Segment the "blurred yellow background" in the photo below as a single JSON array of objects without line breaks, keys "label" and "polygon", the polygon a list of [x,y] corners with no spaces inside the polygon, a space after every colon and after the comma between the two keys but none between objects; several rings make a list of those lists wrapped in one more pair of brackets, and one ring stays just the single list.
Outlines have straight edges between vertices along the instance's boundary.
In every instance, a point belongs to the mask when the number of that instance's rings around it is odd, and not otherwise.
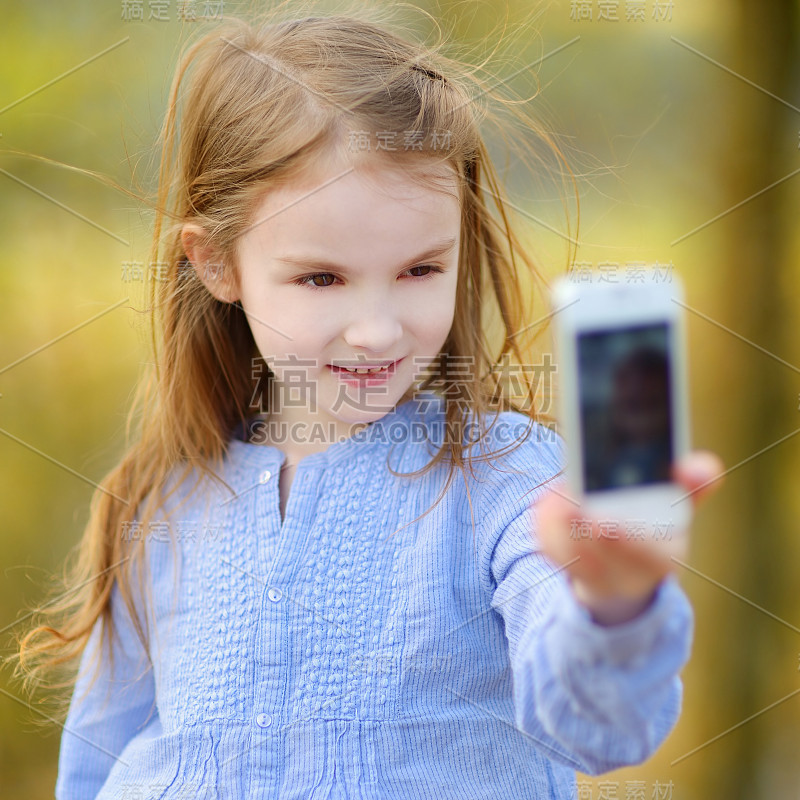
[{"label": "blurred yellow background", "polygon": [[[695,647],[686,671],[683,718],[659,752],[646,764],[592,779],[579,776],[579,799],[616,800],[796,798],[800,780],[800,630],[797,466],[800,440],[800,340],[790,325],[798,318],[800,159],[800,4],[794,0],[704,0],[532,3],[528,0],[415,2],[479,60],[497,48],[486,68],[509,80],[500,93],[526,98],[541,89],[528,106],[557,132],[578,176],[581,203],[576,260],[623,278],[626,267],[641,262],[674,270],[686,283],[689,327],[693,444],[718,451],[730,471],[723,487],[697,514],[690,557],[676,569],[696,611]],[[150,212],[130,198],[85,175],[8,151],[22,151],[107,175],[123,185],[152,189],[156,165],[154,145],[179,44],[207,15],[237,13],[236,2],[28,2],[4,8],[0,39],[0,473],[3,500],[0,512],[0,626],[7,655],[16,621],[42,600],[44,588],[82,532],[93,488],[122,452],[125,417],[142,361],[148,358],[140,271],[148,269]],[[0,679],[0,791],[3,797],[50,798],[55,784],[60,730],[28,705],[5,671]],[[549,278],[567,269],[562,202],[552,181],[532,181],[494,131],[486,129],[524,238]]]}]

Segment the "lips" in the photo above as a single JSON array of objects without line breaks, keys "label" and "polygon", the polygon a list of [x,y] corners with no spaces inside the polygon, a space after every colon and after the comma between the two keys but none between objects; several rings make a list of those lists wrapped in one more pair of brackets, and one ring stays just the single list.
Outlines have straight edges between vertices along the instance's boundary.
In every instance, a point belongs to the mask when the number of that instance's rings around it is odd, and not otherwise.
[{"label": "lips", "polygon": [[355,374],[382,373],[388,371],[390,365],[382,367],[372,367],[358,368],[338,367],[334,366],[333,369],[341,371],[344,371]]},{"label": "lips", "polygon": [[328,365],[332,372],[341,378],[346,380],[362,382],[365,381],[377,381],[384,380],[392,376],[396,372],[397,366],[403,359],[397,361],[370,364],[360,363],[349,365]]}]

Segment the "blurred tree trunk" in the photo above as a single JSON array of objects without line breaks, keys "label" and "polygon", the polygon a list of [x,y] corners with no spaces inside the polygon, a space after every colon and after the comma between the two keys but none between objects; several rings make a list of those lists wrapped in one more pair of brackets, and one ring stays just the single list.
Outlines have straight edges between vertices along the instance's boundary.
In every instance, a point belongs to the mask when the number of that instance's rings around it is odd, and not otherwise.
[{"label": "blurred tree trunk", "polygon": [[[715,540],[724,547],[725,557],[715,563],[713,554],[707,553],[708,572],[736,592],[794,624],[800,619],[793,598],[797,567],[793,554],[796,532],[781,496],[787,485],[788,454],[800,445],[799,435],[753,459],[729,476],[722,517],[726,523]],[[791,363],[795,348],[786,293],[798,270],[790,263],[790,243],[797,212],[786,214],[798,174],[732,212],[723,224],[727,233],[718,304],[710,314],[736,332]],[[724,645],[715,662],[723,671],[711,679],[726,690],[715,694],[722,706],[708,711],[720,733],[769,706],[796,688],[799,635],[722,591],[715,602]],[[731,75],[731,112],[727,120],[720,120],[720,130],[697,134],[718,136],[722,146],[721,178],[727,199],[723,207],[731,207],[787,176],[800,166],[797,149],[800,114]],[[711,441],[736,442],[735,465],[798,429],[798,373],[742,342],[731,341],[725,348],[736,361],[732,385],[718,386],[719,415],[711,415]],[[797,77],[798,4],[791,0],[725,0],[719,11],[738,15],[729,52],[718,56],[721,63],[792,105],[800,105]],[[780,795],[768,773],[775,730],[785,729],[787,716],[797,717],[798,696],[734,730],[693,757],[705,760],[698,797],[752,798],[790,796],[788,785]]]}]

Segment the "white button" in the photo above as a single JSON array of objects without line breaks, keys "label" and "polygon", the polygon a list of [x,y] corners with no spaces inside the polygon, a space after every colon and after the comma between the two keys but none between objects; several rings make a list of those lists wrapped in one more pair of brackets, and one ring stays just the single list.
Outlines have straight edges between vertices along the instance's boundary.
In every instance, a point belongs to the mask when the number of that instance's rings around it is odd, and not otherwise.
[{"label": "white button", "polygon": [[272,474],[268,469],[261,474],[259,481],[262,484],[266,484],[269,480]]},{"label": "white button", "polygon": [[280,589],[270,588],[268,591],[268,597],[270,601],[274,602],[278,602],[282,597],[282,593]]},{"label": "white button", "polygon": [[265,713],[261,713],[256,717],[256,721],[259,727],[264,728],[269,727],[272,723],[272,717]]}]

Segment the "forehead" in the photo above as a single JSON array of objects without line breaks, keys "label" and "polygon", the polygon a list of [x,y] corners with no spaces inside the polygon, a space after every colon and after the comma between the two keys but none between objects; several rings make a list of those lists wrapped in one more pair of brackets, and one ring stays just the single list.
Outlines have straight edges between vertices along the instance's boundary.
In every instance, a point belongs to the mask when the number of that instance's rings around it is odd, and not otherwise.
[{"label": "forehead", "polygon": [[396,246],[405,241],[412,249],[418,245],[412,239],[441,239],[443,232],[456,236],[460,226],[460,205],[458,179],[453,167],[444,163],[426,164],[422,159],[407,166],[373,156],[366,158],[339,155],[321,159],[295,177],[265,191],[258,201],[246,237],[279,244],[288,239],[294,245],[300,240],[327,245],[379,242]]}]

